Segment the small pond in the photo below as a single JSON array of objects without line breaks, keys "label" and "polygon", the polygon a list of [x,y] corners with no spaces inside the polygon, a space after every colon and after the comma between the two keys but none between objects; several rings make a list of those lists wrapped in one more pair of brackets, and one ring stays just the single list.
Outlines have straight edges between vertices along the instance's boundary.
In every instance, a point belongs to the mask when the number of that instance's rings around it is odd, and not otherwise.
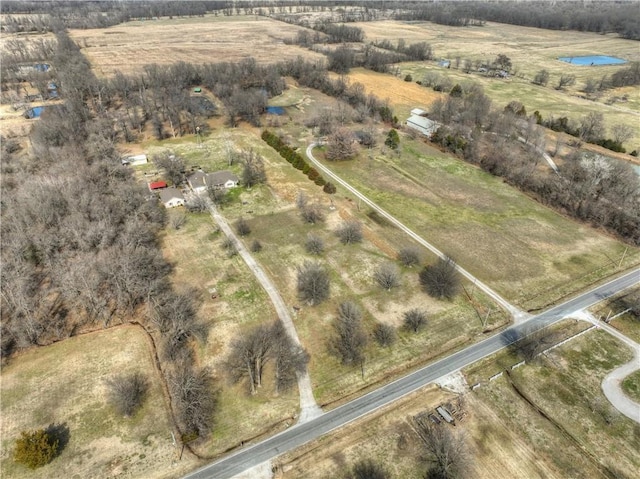
[{"label": "small pond", "polygon": [[268,106],[266,109],[266,113],[269,114],[280,115],[284,115],[286,110],[282,107],[278,106]]},{"label": "small pond", "polygon": [[580,66],[610,65],[614,65],[627,63],[626,60],[615,57],[602,55],[594,55],[590,56],[562,57],[557,58],[564,62],[569,63]]}]

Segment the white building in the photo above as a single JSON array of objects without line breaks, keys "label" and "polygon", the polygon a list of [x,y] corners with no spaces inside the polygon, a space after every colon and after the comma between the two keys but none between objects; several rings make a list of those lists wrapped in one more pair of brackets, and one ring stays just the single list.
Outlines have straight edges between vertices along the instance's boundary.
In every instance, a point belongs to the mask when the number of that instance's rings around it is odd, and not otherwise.
[{"label": "white building", "polygon": [[183,206],[185,203],[185,199],[181,191],[176,188],[170,187],[159,191],[160,198],[166,209],[167,208],[171,208],[179,206]]},{"label": "white building", "polygon": [[441,125],[438,123],[423,116],[412,114],[406,122],[407,126],[418,131],[426,136],[430,136],[438,130]]}]

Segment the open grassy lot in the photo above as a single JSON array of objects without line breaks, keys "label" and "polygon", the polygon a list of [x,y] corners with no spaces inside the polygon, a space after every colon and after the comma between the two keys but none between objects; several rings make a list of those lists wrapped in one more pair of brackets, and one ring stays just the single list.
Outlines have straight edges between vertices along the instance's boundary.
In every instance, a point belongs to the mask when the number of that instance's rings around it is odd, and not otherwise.
[{"label": "open grassy lot", "polygon": [[284,45],[283,40],[293,38],[301,28],[296,26],[257,16],[207,16],[195,18],[163,19],[147,21],[134,21],[103,29],[70,30],[71,37],[80,44],[83,53],[90,61],[95,72],[100,75],[109,76],[118,71],[125,73],[143,72],[143,65],[152,63],[166,65],[181,61],[196,63],[234,62],[251,57],[262,63],[270,63],[302,56],[308,59],[320,59],[324,56],[293,45]]},{"label": "open grassy lot", "polygon": [[[600,383],[607,373],[631,359],[631,350],[602,330],[593,330],[579,337],[494,381],[486,383],[472,393],[494,410],[499,421],[487,426],[490,430],[505,427],[515,432],[534,446],[538,454],[552,465],[555,470],[564,473],[559,477],[599,477],[607,473],[611,477],[633,477],[640,464],[640,456],[637,451],[640,445],[640,426],[622,415],[609,404],[600,389]],[[476,377],[484,371],[486,379],[496,368],[490,359],[468,369],[467,375]]]},{"label": "open grassy lot", "polygon": [[[564,217],[545,207],[476,167],[441,153],[422,142],[403,137],[400,157],[378,149],[366,154],[362,152],[357,160],[327,164],[339,175],[441,250],[449,253],[468,270],[524,309],[535,310],[614,272],[626,249],[625,245],[586,226]],[[640,250],[629,247],[623,262],[627,267],[640,261]],[[317,150],[317,158],[322,156],[321,150]]]},{"label": "open grassy lot", "polygon": [[[98,477],[169,477],[195,467],[193,460],[186,456],[177,464],[179,450],[173,446],[171,434],[173,430],[167,402],[163,395],[160,376],[154,368],[151,347],[145,334],[141,329],[131,326],[120,326],[106,330],[70,338],[50,346],[27,350],[12,358],[9,364],[2,367],[1,400],[1,438],[0,475],[7,478]],[[55,422],[69,429],[69,439],[61,454],[48,465],[35,471],[16,465],[12,459],[14,443],[21,431],[47,427]],[[105,381],[118,374],[139,371],[147,376],[151,385],[147,399],[142,408],[132,417],[127,419],[118,415],[107,402]]]},{"label": "open grassy lot", "polygon": [[[625,66],[578,66],[559,61],[557,57],[592,55],[611,55],[630,61],[640,61],[640,54],[636,42],[619,38],[614,35],[604,35],[571,31],[555,31],[488,22],[484,27],[457,28],[423,22],[399,22],[387,20],[378,22],[355,23],[365,31],[367,41],[377,41],[385,39],[395,42],[402,38],[411,43],[426,41],[431,45],[437,58],[446,58],[452,61],[451,69],[439,68],[435,62],[405,63],[401,67],[401,78],[410,73],[414,81],[421,80],[428,71],[434,71],[450,77],[454,83],[471,81],[480,83],[496,105],[503,106],[513,100],[521,101],[530,113],[538,109],[543,116],[566,116],[577,121],[590,111],[602,112],[607,126],[623,123],[636,127],[635,137],[626,144],[628,151],[638,147],[640,140],[640,123],[638,119],[640,100],[640,87],[633,87],[604,91],[596,101],[583,100],[584,94],[580,91],[587,79],[600,80],[604,75],[609,76]],[[507,80],[489,78],[476,74],[464,74],[461,69],[466,59],[490,62],[499,54],[507,55],[512,61],[514,74]],[[554,89],[561,74],[575,75],[576,83],[565,91],[558,91]],[[544,87],[531,84],[531,80],[543,68],[551,74],[548,86]],[[374,86],[370,85],[371,91],[386,96]],[[461,58],[460,69],[456,69],[456,56]]]},{"label": "open grassy lot", "polygon": [[[178,230],[167,229],[163,238],[163,250],[166,258],[176,266],[172,278],[176,289],[188,287],[195,288],[203,302],[197,315],[209,325],[209,334],[207,343],[198,347],[200,363],[211,368],[217,381],[220,393],[212,439],[200,448],[200,452],[207,455],[218,454],[247,440],[278,427],[297,413],[298,407],[297,389],[274,396],[268,370],[264,382],[265,386],[253,397],[248,394],[247,387],[243,384],[234,385],[228,384],[223,365],[233,339],[255,325],[271,323],[277,318],[267,295],[255,279],[239,256],[228,258],[222,247],[223,235],[208,214],[189,214],[186,224]],[[216,288],[219,298],[212,299],[208,288]]]},{"label": "open grassy lot", "polygon": [[640,402],[640,371],[636,371],[623,380],[622,384],[622,388],[625,393],[632,399],[637,402]]},{"label": "open grassy lot", "polygon": [[[505,376],[489,383],[486,379],[493,373],[518,360],[502,353],[475,365],[465,374],[485,376],[485,383],[478,389],[463,395],[461,401],[452,393],[430,386],[407,397],[389,408],[281,458],[282,479],[303,477],[313,478],[337,477],[358,459],[372,459],[385,465],[393,477],[412,479],[424,477],[425,465],[420,459],[422,454],[412,429],[412,418],[419,413],[432,412],[436,406],[446,402],[456,405],[463,414],[457,414],[454,431],[462,433],[473,456],[473,463],[469,476],[485,479],[498,477],[521,478],[554,478],[633,477],[640,460],[637,451],[640,431],[638,425],[610,408],[598,385],[606,373],[629,358],[629,351],[604,332],[590,332],[553,351],[549,355],[512,372],[513,386]],[[574,323],[564,323],[568,330],[574,329]],[[527,402],[516,390],[527,396],[533,403]]]},{"label": "open grassy lot", "polygon": [[[467,299],[462,294],[452,302],[433,300],[419,289],[417,269],[401,269],[401,286],[389,292],[381,289],[372,278],[375,268],[384,262],[395,261],[397,245],[408,244],[397,231],[381,226],[357,211],[357,206],[347,202],[348,207],[340,207],[344,200],[336,199],[337,210],[325,209],[326,221],[324,225],[305,225],[295,210],[252,219],[250,223],[252,228],[251,238],[258,238],[264,247],[258,257],[276,283],[286,301],[301,307],[294,320],[301,340],[311,355],[310,373],[318,401],[322,404],[334,402],[374,383],[390,377],[477,339],[483,329],[482,322]],[[329,352],[328,344],[333,334],[332,324],[339,303],[346,300],[356,301],[363,310],[365,327],[370,335],[377,321],[398,328],[402,327],[402,313],[412,308],[420,308],[428,311],[429,323],[425,330],[417,334],[399,330],[398,342],[389,348],[380,348],[370,339],[370,346],[366,349],[364,368],[341,366],[338,358]],[[313,307],[300,303],[296,296],[296,270],[305,260],[318,261],[329,270],[331,281],[331,296],[329,301]],[[341,246],[333,231],[346,218],[356,218],[363,221],[365,239],[362,245]],[[304,242],[308,233],[319,235],[325,242],[326,253],[320,259],[309,256],[304,249]],[[490,305],[478,292],[468,289],[482,315],[489,311]],[[489,328],[505,321],[504,315],[491,315]]]}]

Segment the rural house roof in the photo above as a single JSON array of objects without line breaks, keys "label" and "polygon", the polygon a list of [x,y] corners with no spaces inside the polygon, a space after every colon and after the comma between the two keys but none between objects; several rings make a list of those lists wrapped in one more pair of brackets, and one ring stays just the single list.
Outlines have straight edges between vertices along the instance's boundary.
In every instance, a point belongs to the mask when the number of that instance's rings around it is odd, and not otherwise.
[{"label": "rural house roof", "polygon": [[407,121],[407,126],[412,128],[418,131],[427,136],[431,135],[438,129],[440,125],[436,122],[427,118],[422,116],[412,115]]},{"label": "rural house roof", "polygon": [[176,188],[172,187],[167,187],[169,188],[162,189],[159,193],[160,198],[163,203],[167,203],[174,199],[184,200],[184,196],[180,190]]},{"label": "rural house roof", "polygon": [[205,178],[206,176],[204,172],[200,170],[195,172],[188,176],[187,180],[192,189],[206,188]]},{"label": "rural house roof", "polygon": [[149,189],[152,190],[167,188],[167,183],[163,181],[155,181],[157,182],[153,182],[149,183]]},{"label": "rural house roof", "polygon": [[228,181],[232,181],[235,184],[237,184],[239,180],[237,176],[231,172],[226,170],[223,170],[206,175],[206,184],[215,187],[221,187],[225,185]]}]

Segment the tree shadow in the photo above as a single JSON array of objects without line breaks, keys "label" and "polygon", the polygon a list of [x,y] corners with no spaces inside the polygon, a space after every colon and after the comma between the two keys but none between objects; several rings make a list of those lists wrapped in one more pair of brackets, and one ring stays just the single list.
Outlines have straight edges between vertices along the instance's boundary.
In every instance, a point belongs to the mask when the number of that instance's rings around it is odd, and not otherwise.
[{"label": "tree shadow", "polygon": [[64,450],[68,443],[70,438],[70,431],[66,423],[62,423],[58,424],[52,423],[47,427],[46,432],[49,437],[54,440],[58,440],[58,448],[56,456],[59,456],[62,451]]}]

